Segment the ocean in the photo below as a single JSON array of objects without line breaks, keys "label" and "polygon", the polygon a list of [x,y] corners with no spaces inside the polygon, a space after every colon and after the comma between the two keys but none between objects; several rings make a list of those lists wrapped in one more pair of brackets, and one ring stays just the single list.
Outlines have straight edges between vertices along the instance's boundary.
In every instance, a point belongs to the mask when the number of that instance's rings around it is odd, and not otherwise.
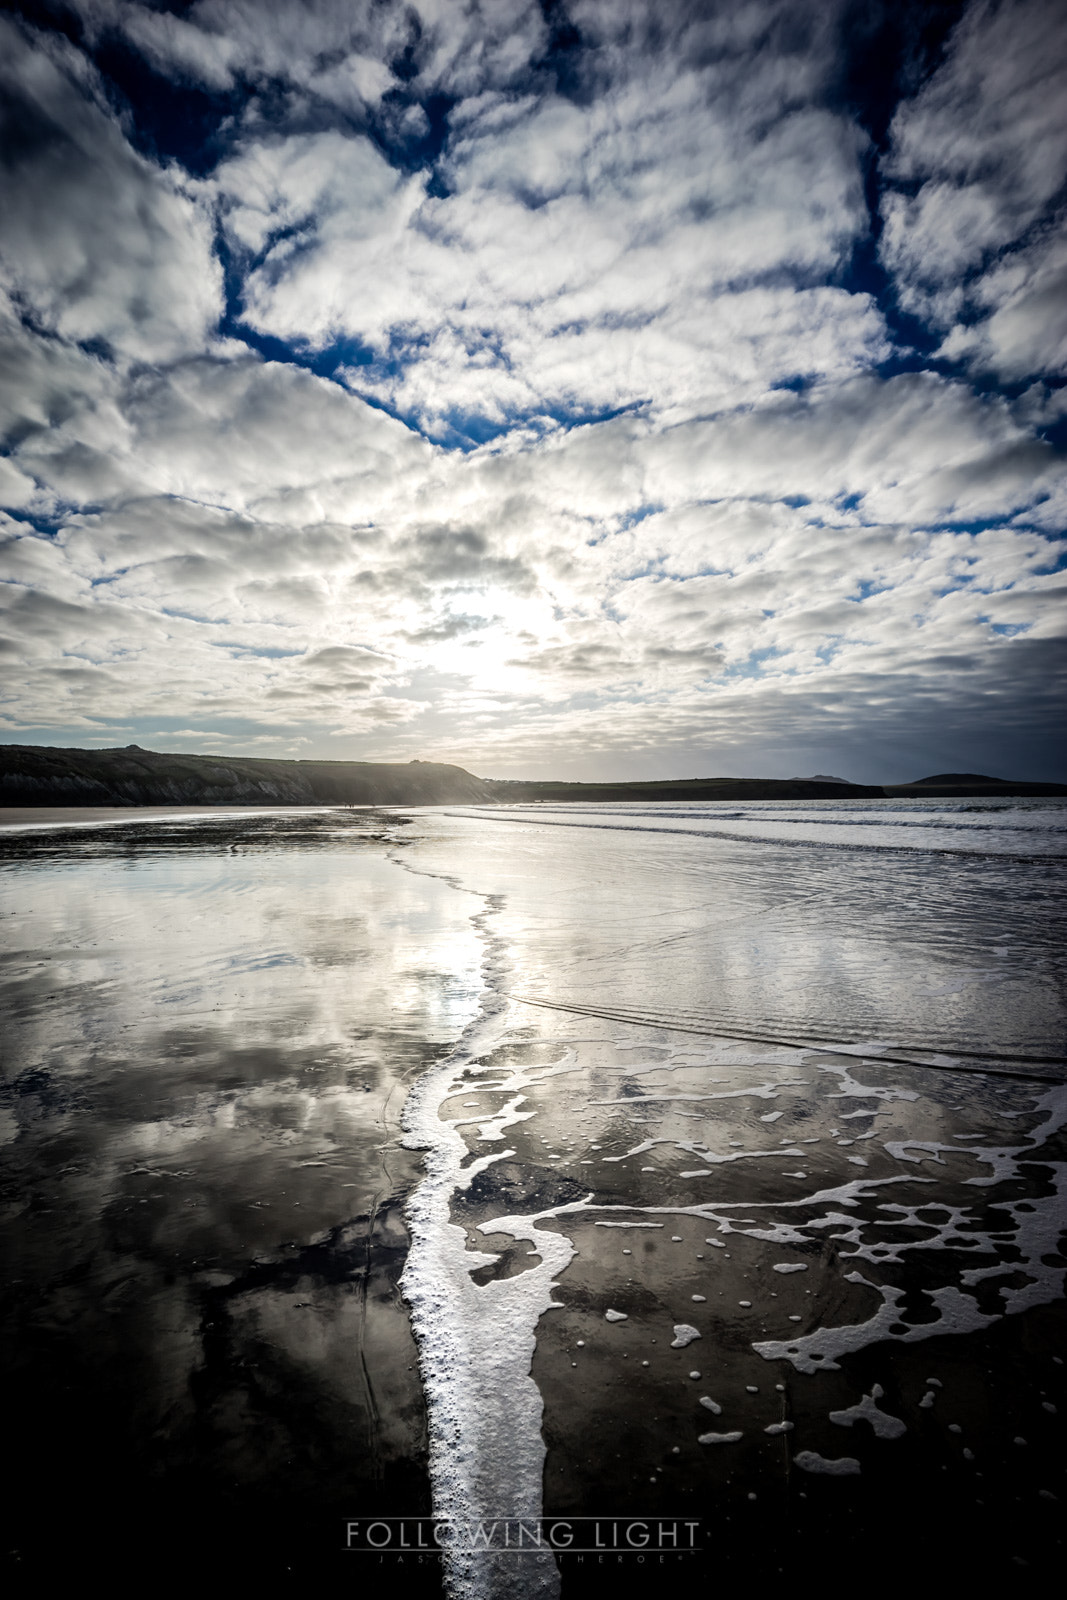
[{"label": "ocean", "polygon": [[869,1563],[885,1545],[906,1572],[1014,1580],[1062,1561],[1064,1365],[1065,886],[1067,802],[1010,800],[854,801],[301,811],[4,830],[0,833],[4,1004],[3,1348],[9,1380],[9,1566],[32,1587],[57,1576],[212,1572],[222,1580],[355,1580],[372,1594],[585,1595],[664,1581],[794,1581],[827,1557]]}]

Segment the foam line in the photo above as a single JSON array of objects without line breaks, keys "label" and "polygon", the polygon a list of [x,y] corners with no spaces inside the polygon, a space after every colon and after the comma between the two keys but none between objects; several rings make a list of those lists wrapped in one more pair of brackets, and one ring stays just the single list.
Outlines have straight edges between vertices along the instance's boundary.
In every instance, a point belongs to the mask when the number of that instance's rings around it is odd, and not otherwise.
[{"label": "foam line", "polygon": [[[601,821],[590,823],[549,819],[538,813],[531,816],[515,815],[485,810],[477,812],[479,819],[583,830],[652,833],[720,840],[751,845],[848,852],[869,852],[890,855],[935,855],[986,859],[991,858],[999,862],[1035,864],[1066,859],[1062,854],[1050,852],[1018,854],[999,851],[967,849],[932,842],[880,844],[866,841],[808,840],[742,833],[712,828],[679,828]],[[464,818],[464,813],[446,812],[449,817]]]},{"label": "foam line", "polygon": [[[409,1198],[406,1215],[412,1243],[401,1282],[418,1348],[428,1412],[430,1475],[435,1516],[462,1522],[516,1517],[532,1522],[541,1515],[545,1448],[541,1432],[543,1402],[531,1375],[537,1322],[552,1305],[554,1283],[575,1252],[566,1234],[537,1228],[534,1219],[509,1217],[482,1226],[484,1231],[506,1231],[535,1245],[542,1259],[516,1276],[475,1283],[471,1271],[498,1261],[498,1254],[468,1249],[465,1230],[451,1220],[452,1199],[470,1183],[473,1174],[504,1158],[498,1151],[464,1168],[467,1147],[459,1127],[441,1117],[445,1101],[470,1090],[463,1073],[494,1050],[506,1033],[507,1003],[497,989],[504,948],[489,926],[496,907],[487,896],[484,910],[471,919],[484,943],[482,1008],[449,1055],[414,1084],[403,1111],[404,1145],[425,1151],[425,1176]],[[446,1546],[442,1554],[444,1583],[450,1600],[492,1600],[504,1592],[521,1600],[553,1600],[560,1592],[556,1564],[485,1552],[471,1553]],[[478,1119],[496,1132],[521,1116],[514,1097],[494,1118]]]}]

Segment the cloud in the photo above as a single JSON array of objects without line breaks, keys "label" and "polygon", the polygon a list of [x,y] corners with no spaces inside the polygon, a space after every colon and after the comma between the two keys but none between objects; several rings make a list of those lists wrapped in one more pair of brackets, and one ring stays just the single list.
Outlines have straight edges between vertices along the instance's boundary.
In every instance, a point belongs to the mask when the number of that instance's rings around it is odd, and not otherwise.
[{"label": "cloud", "polygon": [[[842,770],[874,779],[952,766],[1053,764],[1054,694],[1062,692],[1066,487],[1058,438],[1067,403],[1049,381],[1062,360],[1061,135],[1052,110],[1066,31],[1037,0],[969,4],[927,76],[896,106],[880,167],[855,107],[841,103],[849,36],[844,8],[578,0],[565,11],[513,0],[451,5],[208,0],[175,11],[118,0],[79,0],[82,44],[2,21],[10,106],[0,332],[1,647],[7,671],[4,726],[50,737],[199,738],[374,759],[438,753],[485,771],[573,773]],[[137,124],[164,78],[170,103],[210,118],[194,176]],[[117,37],[144,62],[143,94],[125,105],[92,56]],[[901,341],[899,310],[915,317],[931,362]],[[866,181],[880,186],[881,244],[873,231]],[[891,287],[866,268],[877,246]]]},{"label": "cloud", "polygon": [[54,36],[35,36],[0,17],[0,92],[6,105],[0,185],[5,221],[0,254],[0,283],[41,326],[78,343],[101,343],[125,357],[162,362],[203,347],[221,312],[221,269],[213,252],[211,215],[202,190],[181,172],[155,166],[132,150],[107,102],[102,82],[80,53]]},{"label": "cloud", "polygon": [[[720,741],[744,728],[769,728],[769,706],[843,695],[857,720],[923,684],[956,700],[959,674],[999,684],[1023,635],[1057,633],[1061,612],[1047,573],[1063,550],[1028,527],[938,528],[955,517],[1002,516],[1038,490],[1047,452],[1005,406],[931,374],[855,380],[720,417],[665,427],[630,418],[464,455],[436,450],[334,386],[277,364],[206,362],[136,388],[125,405],[138,475],[164,477],[172,493],[139,494],[106,510],[68,514],[55,539],[22,538],[7,565],[29,595],[66,595],[66,602],[36,611],[15,603],[11,631],[38,664],[19,698],[27,714],[94,717],[241,716],[281,732],[305,720],[337,727],[410,729],[411,749],[442,721],[464,758],[518,759],[519,727],[540,738],[548,706],[557,752],[575,741],[609,761],[625,727],[641,748],[691,749],[713,726]],[[92,662],[78,679],[69,676],[72,651]],[[346,500],[349,521],[325,511],[331,498]],[[595,731],[588,726],[590,694],[599,708]]]},{"label": "cloud", "polygon": [[525,0],[482,0],[478,3],[440,5],[439,0],[412,0],[406,4],[384,4],[379,0],[272,0],[269,8],[252,0],[196,0],[179,16],[129,0],[72,0],[93,39],[116,33],[141,52],[161,76],[218,90],[237,86],[262,87],[279,81],[347,111],[377,104],[387,90],[416,77],[422,87],[469,95],[489,83],[505,85],[529,71],[529,60],[543,49],[548,32],[540,7]]},{"label": "cloud", "polygon": [[[326,76],[349,73],[355,40],[395,62],[406,48],[413,76],[383,125],[288,132],[248,112],[238,123],[235,149],[213,174],[229,239],[248,259],[242,314],[256,331],[319,349],[354,340],[378,359],[346,370],[349,383],[439,434],[554,409],[577,414],[637,403],[690,407],[724,403],[784,378],[856,370],[886,353],[881,319],[868,298],[814,287],[807,280],[839,269],[866,223],[860,164],[865,142],[852,121],[815,100],[826,75],[813,44],[819,25],[783,28],[781,6],[710,16],[681,7],[660,22],[656,49],[627,49],[623,33],[647,28],[649,16],[636,7],[622,31],[614,8],[584,7],[575,16],[598,66],[592,93],[562,93],[544,15],[535,4],[504,3],[474,7],[272,7],[272,27],[249,29],[248,7],[236,4],[194,5],[179,28],[127,6],[93,7],[97,23],[173,39],[186,29],[226,43],[220,57],[257,82],[274,77],[301,88],[290,116],[322,121],[312,106]],[[429,125],[415,95],[434,92],[456,98],[433,186],[427,169],[408,176],[383,156],[381,142],[403,125],[423,134]],[[149,53],[158,70],[180,67],[156,42]]]},{"label": "cloud", "polygon": [[318,347],[356,339],[379,359],[368,367],[345,368],[347,382],[445,437],[452,422],[493,424],[551,409],[580,414],[639,403],[686,410],[736,402],[784,379],[861,370],[886,353],[883,324],[869,297],[807,283],[840,264],[866,221],[860,166],[863,141],[849,121],[815,106],[794,106],[757,55],[751,66],[774,97],[740,109],[724,91],[725,70],[626,78],[583,107],[550,92],[514,98],[486,93],[452,114],[453,134],[442,170],[448,196],[430,194],[425,175],[405,179],[386,164],[365,135],[305,134],[274,143],[253,135],[217,175],[234,241],[264,253],[246,279],[244,316],[260,332]]},{"label": "cloud", "polygon": [[893,185],[883,199],[884,230],[879,250],[906,309],[949,331],[940,352],[992,370],[1009,380],[1040,372],[1062,372],[1067,351],[1067,243],[1061,193],[1067,161],[1067,125],[1061,112],[1067,92],[1067,33],[1055,0],[983,0],[968,7],[952,37],[942,67],[895,113],[884,170]]},{"label": "cloud", "polygon": [[[98,397],[90,394],[95,372],[81,373],[88,395],[85,403],[67,403],[52,427],[27,430],[12,451],[12,463],[57,497],[70,503],[131,500],[161,494],[286,522],[341,520],[353,526],[370,521],[383,501],[394,499],[395,474],[431,462],[433,449],[398,423],[336,386],[294,366],[266,363],[243,349],[241,358],[192,360],[163,372],[152,370],[98,380]],[[51,380],[46,362],[37,385]]]},{"label": "cloud", "polygon": [[972,324],[956,324],[941,344],[939,355],[996,373],[1009,383],[1037,374],[1062,374],[1067,368],[1067,236],[1062,232],[1040,240],[1031,249],[1011,252],[970,286],[971,303],[989,314]]}]

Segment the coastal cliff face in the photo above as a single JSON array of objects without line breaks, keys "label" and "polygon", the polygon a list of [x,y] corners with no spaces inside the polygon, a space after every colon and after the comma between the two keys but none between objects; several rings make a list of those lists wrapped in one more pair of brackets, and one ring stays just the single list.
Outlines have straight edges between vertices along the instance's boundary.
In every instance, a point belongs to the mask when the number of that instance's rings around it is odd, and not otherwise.
[{"label": "coastal cliff face", "polygon": [[429,762],[387,764],[351,762],[295,761],[157,753],[134,747],[99,751],[11,745],[0,747],[0,806],[119,806],[213,804],[302,805],[327,804],[390,804],[425,805],[486,802],[492,798],[489,785],[458,767]]}]

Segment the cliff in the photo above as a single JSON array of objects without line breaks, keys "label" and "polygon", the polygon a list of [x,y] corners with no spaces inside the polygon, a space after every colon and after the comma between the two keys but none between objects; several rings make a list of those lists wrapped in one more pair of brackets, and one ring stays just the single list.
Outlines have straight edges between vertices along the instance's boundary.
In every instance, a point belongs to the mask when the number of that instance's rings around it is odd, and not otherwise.
[{"label": "cliff", "polygon": [[214,804],[303,805],[326,804],[379,804],[430,805],[483,802],[491,798],[488,785],[459,767],[429,762],[379,763],[331,761],[296,761],[156,753],[134,746],[100,751],[11,745],[0,747],[0,806],[120,806]]}]

